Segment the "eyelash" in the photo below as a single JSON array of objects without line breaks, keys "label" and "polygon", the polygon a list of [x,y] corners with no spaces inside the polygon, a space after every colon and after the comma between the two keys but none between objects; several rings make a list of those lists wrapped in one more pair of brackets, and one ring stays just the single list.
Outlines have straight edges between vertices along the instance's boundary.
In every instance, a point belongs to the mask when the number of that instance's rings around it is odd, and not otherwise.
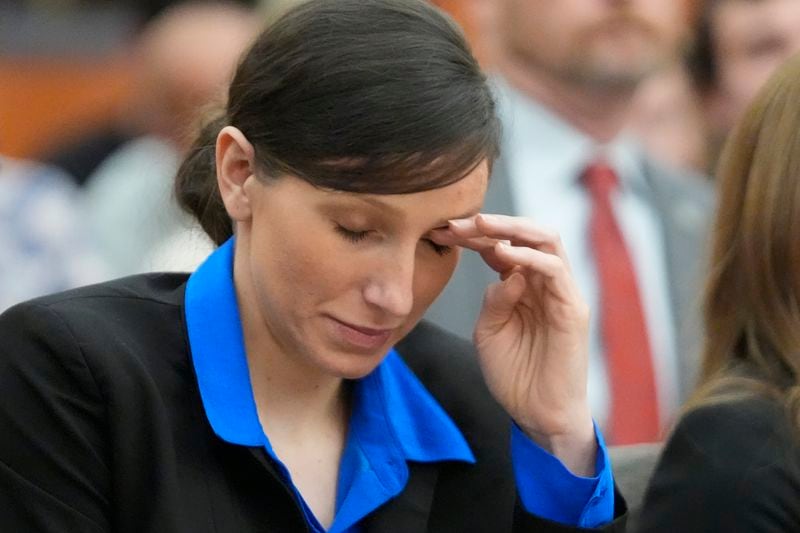
[{"label": "eyelash", "polygon": [[432,248],[436,254],[440,256],[444,256],[453,251],[451,246],[440,245],[436,243],[429,239],[426,239],[426,241]]},{"label": "eyelash", "polygon": [[[355,243],[363,241],[369,234],[371,230],[361,231],[356,231],[350,230],[338,224],[335,227],[337,232],[350,242]],[[452,247],[438,244],[429,239],[424,239],[437,255],[444,256],[448,254],[452,251]]]},{"label": "eyelash", "polygon": [[344,238],[351,242],[357,243],[365,239],[369,233],[369,231],[356,231],[350,230],[342,226],[337,224],[335,227],[337,232],[341,234]]}]

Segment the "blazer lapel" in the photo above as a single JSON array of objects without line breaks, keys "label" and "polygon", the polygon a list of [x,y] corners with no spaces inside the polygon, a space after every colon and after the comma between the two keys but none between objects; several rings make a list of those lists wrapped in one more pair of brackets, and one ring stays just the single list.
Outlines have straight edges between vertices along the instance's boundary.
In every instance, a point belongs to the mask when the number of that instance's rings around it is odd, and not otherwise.
[{"label": "blazer lapel", "polygon": [[286,498],[287,508],[285,520],[292,521],[292,527],[293,531],[302,532],[310,532],[310,528],[307,523],[300,505],[293,491],[283,482],[280,474],[266,452],[263,447],[248,447],[247,449],[251,455],[256,461],[267,473],[271,477],[274,484],[279,485],[282,489],[276,489],[277,492],[282,493]]},{"label": "blazer lapel", "polygon": [[699,180],[695,191],[691,190],[695,184],[687,183],[687,178],[681,175],[673,176],[646,162],[645,173],[651,192],[651,201],[659,214],[662,226],[674,328],[681,386],[680,397],[683,402],[694,388],[697,375],[700,338],[700,293],[702,274],[706,261],[705,255],[708,218],[713,206]]},{"label": "blazer lapel", "polygon": [[432,506],[434,492],[439,472],[438,464],[416,463],[409,463],[409,478],[405,489],[395,498],[391,500],[368,516],[361,526],[364,533],[381,533],[387,531],[396,531],[423,532],[427,530],[427,525]]}]

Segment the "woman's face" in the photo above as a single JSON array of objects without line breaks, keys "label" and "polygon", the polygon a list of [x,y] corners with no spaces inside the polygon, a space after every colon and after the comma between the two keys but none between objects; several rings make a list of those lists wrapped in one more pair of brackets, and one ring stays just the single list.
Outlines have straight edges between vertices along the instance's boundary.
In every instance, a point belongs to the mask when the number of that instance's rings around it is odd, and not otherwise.
[{"label": "woman's face", "polygon": [[443,188],[410,194],[384,195],[321,190],[291,175],[266,184],[251,176],[242,186],[250,204],[250,218],[237,221],[236,285],[241,297],[244,290],[251,308],[242,310],[266,329],[272,344],[290,358],[300,358],[327,374],[353,379],[369,373],[393,345],[411,330],[447,283],[457,263],[460,251],[441,246],[429,239],[431,230],[447,226],[447,220],[471,216],[479,211],[488,183],[488,164],[484,161],[462,180]]}]

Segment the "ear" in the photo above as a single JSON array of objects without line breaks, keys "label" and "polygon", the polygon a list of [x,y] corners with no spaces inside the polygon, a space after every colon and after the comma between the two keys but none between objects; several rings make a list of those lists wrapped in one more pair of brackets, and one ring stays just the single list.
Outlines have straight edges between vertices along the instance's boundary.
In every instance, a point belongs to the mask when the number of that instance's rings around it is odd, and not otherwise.
[{"label": "ear", "polygon": [[238,222],[249,219],[251,212],[250,201],[245,190],[245,183],[251,179],[257,179],[255,175],[254,148],[241,131],[234,126],[226,126],[218,134],[215,153],[218,185],[223,202],[229,215],[234,222]]}]

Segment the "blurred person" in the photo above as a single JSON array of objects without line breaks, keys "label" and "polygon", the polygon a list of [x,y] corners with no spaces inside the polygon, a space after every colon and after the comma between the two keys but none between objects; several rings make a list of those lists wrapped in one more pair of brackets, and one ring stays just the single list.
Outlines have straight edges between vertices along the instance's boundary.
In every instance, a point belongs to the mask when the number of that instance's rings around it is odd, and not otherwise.
[{"label": "blurred person", "polygon": [[[113,0],[55,0],[5,0],[0,10],[6,8],[35,13],[40,13],[46,16],[62,15],[66,13],[77,13],[94,10],[113,8],[132,11],[143,24],[158,16],[161,12],[173,5],[190,1],[216,1],[214,0]],[[247,6],[253,6],[257,0],[223,0],[230,2],[235,2]],[[261,0],[265,1],[281,1],[279,0]]]},{"label": "blurred person", "polygon": [[698,24],[697,33],[689,60],[690,72],[702,97],[705,117],[709,134],[709,168],[713,168],[726,137],[757,92],[779,65],[800,49],[800,0],[706,0]]},{"label": "blurred person", "polygon": [[58,169],[32,162],[0,156],[0,259],[0,310],[5,310],[12,305],[31,298],[106,279],[107,271],[93,244],[92,235],[81,214],[80,198],[70,180]]},{"label": "blurred person", "polygon": [[[208,123],[189,150],[176,178],[176,195],[219,246],[194,273],[138,275],[21,304],[0,317],[0,522],[7,531],[178,532],[528,532],[621,531],[626,506],[615,490],[606,449],[592,419],[586,396],[588,309],[575,287],[559,240],[524,218],[479,214],[500,137],[492,91],[457,26],[423,0],[310,0],[269,26],[239,64],[224,111]],[[476,251],[500,274],[487,294],[473,345],[419,320],[455,268],[462,247]]]},{"label": "blurred person", "polygon": [[[579,286],[592,308],[589,392],[593,411],[612,443],[625,444],[656,441],[693,384],[696,368],[693,304],[711,193],[703,178],[658,164],[620,133],[627,122],[637,89],[644,80],[673,57],[683,37],[684,4],[670,0],[635,0],[611,2],[603,0],[501,0],[495,3],[497,29],[496,81],[504,130],[502,155],[495,168],[485,207],[489,211],[528,216],[561,234]],[[471,336],[483,288],[492,280],[490,269],[467,256],[428,316],[460,335]]]},{"label": "blurred person", "polygon": [[713,229],[713,246],[704,299],[705,338],[701,383],[672,434],[649,487],[641,520],[642,532],[682,532],[733,531],[783,533],[800,531],[800,306],[800,179],[800,57],[796,57],[775,73],[748,108],[731,135],[721,157],[717,179],[720,201]]},{"label": "blurred person", "polygon": [[[109,61],[127,80],[127,73],[137,84],[125,83],[120,90],[119,102],[102,115],[93,115],[95,124],[75,126],[72,133],[48,140],[36,154],[36,158],[63,169],[81,187],[104,159],[125,142],[148,131],[139,117],[142,96],[134,93],[142,86],[140,69],[148,67],[141,65],[139,51],[140,36],[162,11],[168,10],[172,5],[190,2],[252,5],[255,0],[114,0],[39,0],[28,2],[24,1],[17,7],[0,5],[0,22],[6,14],[6,32],[23,32],[10,41],[25,50],[42,51],[52,59],[67,58],[72,61]],[[127,105],[128,92],[133,93],[135,104]],[[91,38],[83,34],[91,32]]]},{"label": "blurred person", "polygon": [[114,273],[119,276],[151,270],[192,270],[211,249],[211,245],[197,225],[179,211],[171,192],[172,179],[188,146],[190,132],[202,113],[219,102],[239,57],[252,40],[258,28],[258,18],[253,11],[233,4],[203,2],[178,5],[163,12],[143,33],[138,50],[138,96],[133,102],[142,135],[123,144],[103,161],[89,179],[85,187],[88,218],[97,231],[103,252]]},{"label": "blurred person", "polygon": [[136,135],[132,127],[123,120],[115,118],[112,119],[113,124],[76,139],[70,139],[63,146],[60,140],[54,148],[46,149],[40,156],[44,163],[58,168],[68,175],[75,184],[82,187],[97,168],[107,157],[125,143],[133,139]]},{"label": "blurred person", "polygon": [[707,145],[705,122],[699,96],[682,62],[676,60],[645,79],[637,92],[628,124],[628,133],[641,142],[648,153],[663,164],[696,172],[704,172],[708,166],[706,153]]}]

